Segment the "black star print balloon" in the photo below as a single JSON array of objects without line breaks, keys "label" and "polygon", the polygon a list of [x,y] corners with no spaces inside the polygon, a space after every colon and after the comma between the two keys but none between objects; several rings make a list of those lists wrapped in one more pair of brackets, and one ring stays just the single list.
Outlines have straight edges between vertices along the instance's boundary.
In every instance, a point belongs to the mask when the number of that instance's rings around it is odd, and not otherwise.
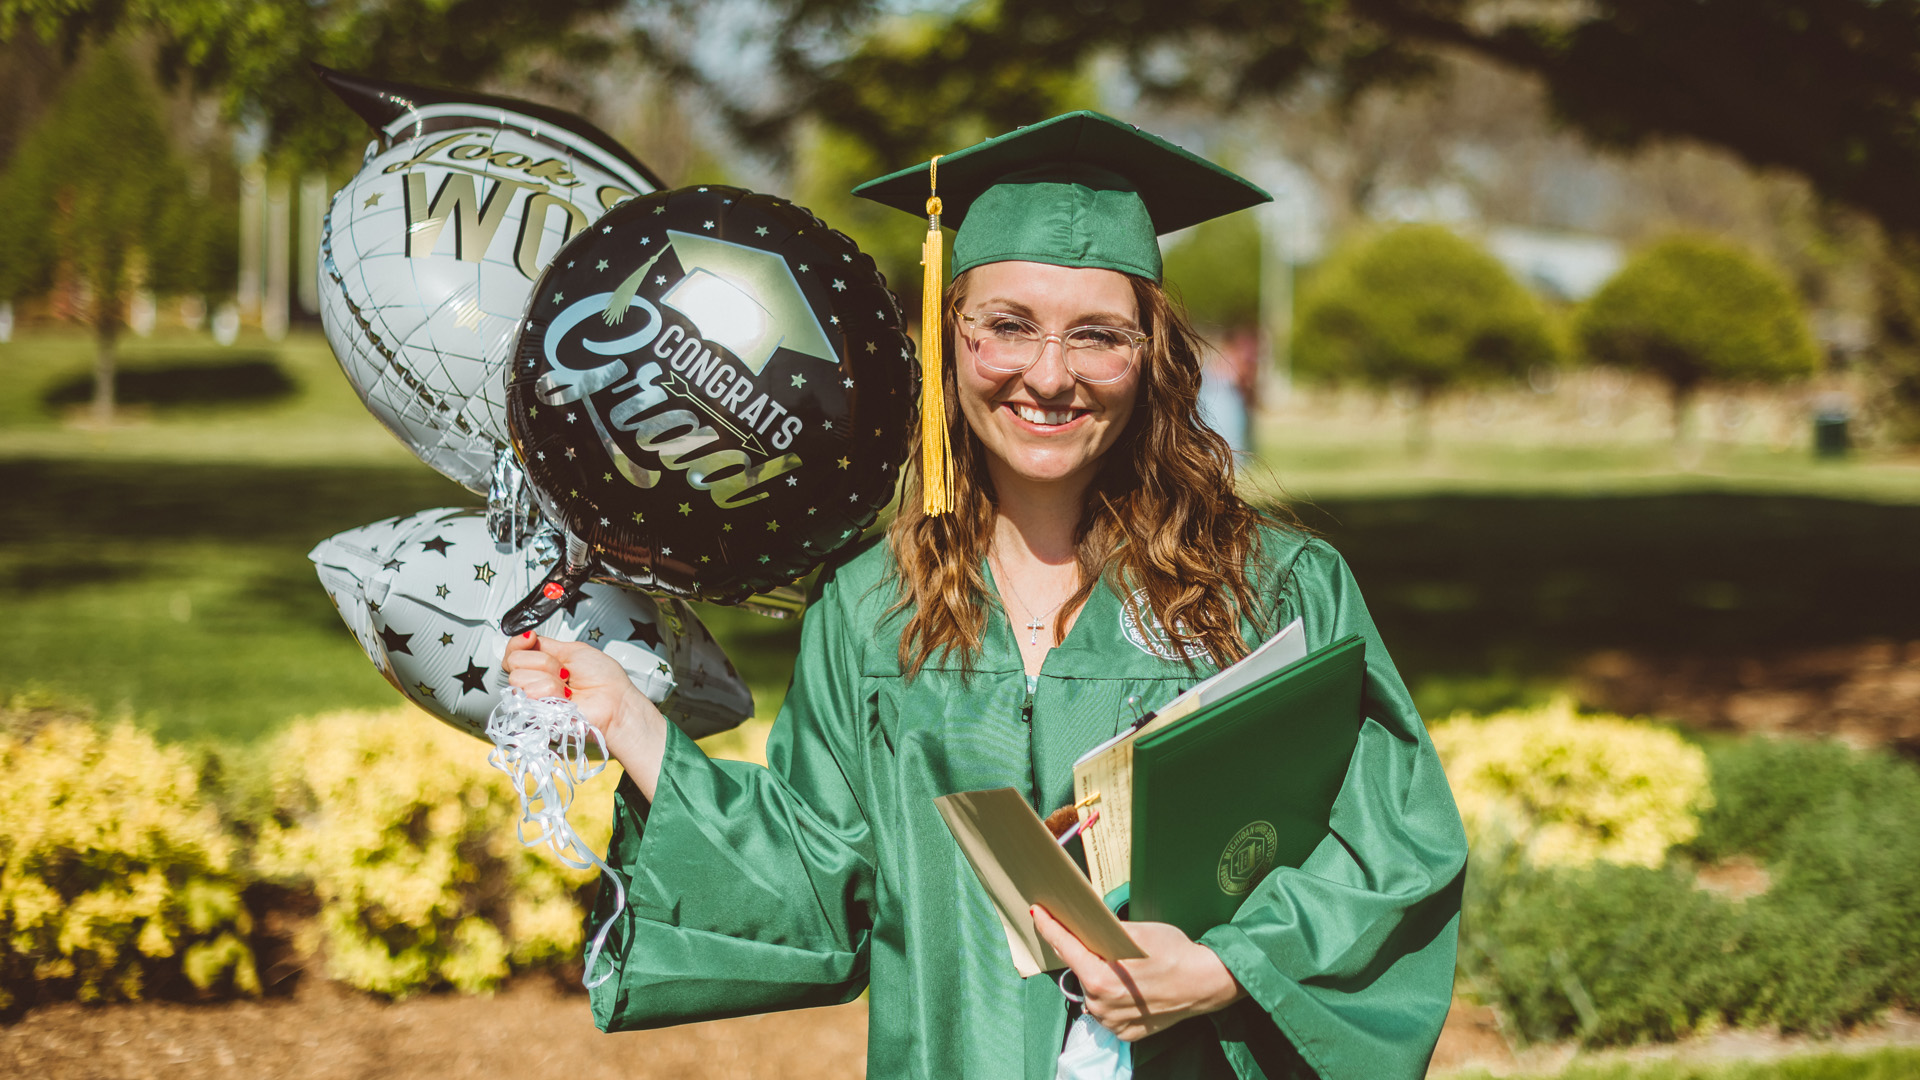
[{"label": "black star print balloon", "polygon": [[[543,511],[572,537],[568,591],[589,576],[607,574],[655,593],[733,602],[794,580],[862,531],[891,499],[913,427],[919,375],[900,310],[870,257],[804,209],[767,195],[716,185],[641,196],[613,210],[561,250],[541,279],[522,325],[507,384],[509,434]],[[521,617],[537,616],[559,598],[535,593]]]},{"label": "black star print balloon", "polygon": [[[350,530],[323,541],[310,554],[328,594],[361,647],[388,681],[422,708],[459,729],[484,738],[485,722],[507,684],[500,666],[507,637],[496,626],[502,613],[548,573],[552,562],[531,544],[514,547],[491,537],[483,511],[439,508]],[[562,640],[586,640],[604,649],[669,717],[695,738],[733,727],[753,712],[751,694],[684,601],[654,598],[608,584],[592,582],[538,625],[541,634]]]}]

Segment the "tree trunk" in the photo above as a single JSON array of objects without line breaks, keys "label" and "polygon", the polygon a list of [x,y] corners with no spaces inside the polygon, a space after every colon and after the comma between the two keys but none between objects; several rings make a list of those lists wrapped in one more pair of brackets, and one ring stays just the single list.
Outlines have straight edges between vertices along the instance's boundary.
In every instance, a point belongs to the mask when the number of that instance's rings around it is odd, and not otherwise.
[{"label": "tree trunk", "polygon": [[1434,394],[1432,388],[1423,384],[1414,384],[1412,388],[1412,404],[1409,411],[1406,439],[1406,446],[1409,456],[1418,459],[1425,459],[1431,451],[1431,405]]},{"label": "tree trunk", "polygon": [[116,349],[118,329],[117,321],[110,316],[100,319],[96,326],[95,390],[92,407],[93,421],[104,428],[112,423],[115,410]]},{"label": "tree trunk", "polygon": [[1693,383],[1671,383],[1672,431],[1673,444],[1677,452],[1689,443],[1692,433],[1690,421],[1691,407],[1696,388]]}]

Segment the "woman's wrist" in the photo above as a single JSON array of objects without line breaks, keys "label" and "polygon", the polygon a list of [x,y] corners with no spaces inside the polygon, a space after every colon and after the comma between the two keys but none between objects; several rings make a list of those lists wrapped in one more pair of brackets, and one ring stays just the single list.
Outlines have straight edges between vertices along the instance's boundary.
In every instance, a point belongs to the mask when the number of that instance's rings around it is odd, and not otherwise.
[{"label": "woman's wrist", "polygon": [[622,695],[619,705],[602,733],[606,740],[608,753],[619,763],[649,802],[654,798],[668,737],[668,722],[655,705],[636,688],[630,686]]},{"label": "woman's wrist", "polygon": [[1216,952],[1202,942],[1194,942],[1198,950],[1194,955],[1194,962],[1204,969],[1200,979],[1208,989],[1195,1004],[1194,1013],[1198,1015],[1220,1011],[1234,1004],[1247,995],[1244,989]]}]

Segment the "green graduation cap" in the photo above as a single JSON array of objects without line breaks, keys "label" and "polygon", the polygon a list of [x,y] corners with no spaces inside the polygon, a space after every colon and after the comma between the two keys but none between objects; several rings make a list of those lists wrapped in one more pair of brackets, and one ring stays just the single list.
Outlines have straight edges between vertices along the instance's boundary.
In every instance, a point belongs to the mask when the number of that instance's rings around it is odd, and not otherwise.
[{"label": "green graduation cap", "polygon": [[916,215],[925,214],[928,197],[938,195],[947,224],[955,228],[953,273],[993,262],[1019,260],[1073,267],[1098,267],[1159,280],[1162,268],[1157,236],[1271,200],[1258,186],[1168,141],[1098,112],[1080,111],[1054,117],[860,185],[852,193]]},{"label": "green graduation cap", "polygon": [[1029,261],[1069,267],[1109,269],[1158,281],[1163,271],[1157,236],[1272,200],[1268,193],[1241,177],[1157,136],[1094,111],[1080,111],[1057,116],[859,185],[852,193],[928,219],[928,232],[923,247],[921,479],[924,511],[933,516],[951,509],[953,470],[946,418],[940,335],[943,254],[942,213],[956,229],[953,257],[954,274],[997,261]]}]

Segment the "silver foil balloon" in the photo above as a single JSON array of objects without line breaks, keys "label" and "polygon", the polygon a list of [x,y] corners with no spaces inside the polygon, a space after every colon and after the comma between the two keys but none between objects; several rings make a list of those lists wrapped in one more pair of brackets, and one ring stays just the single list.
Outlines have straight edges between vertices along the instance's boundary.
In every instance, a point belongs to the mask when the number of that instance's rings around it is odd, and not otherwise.
[{"label": "silver foil balloon", "polygon": [[[534,543],[516,547],[497,543],[489,533],[484,510],[434,509],[349,530],[321,542],[309,553],[324,587],[355,639],[387,680],[415,703],[458,729],[484,739],[485,722],[507,684],[500,666],[507,637],[497,626],[502,614],[550,571],[552,555],[541,556]],[[683,601],[657,599],[605,584],[589,584],[536,628],[544,637],[592,643],[617,661],[673,722],[695,739],[730,729],[753,714],[753,697],[716,641]]]},{"label": "silver foil balloon", "polygon": [[359,173],[333,198],[322,232],[320,285],[322,326],[341,367],[371,413],[423,461],[477,494],[488,494],[495,461],[508,444],[504,418],[504,368],[536,279],[566,240],[582,232],[616,204],[660,188],[659,180],[611,138],[576,116],[523,101],[409,86],[318,69],[321,79],[378,131]]}]

